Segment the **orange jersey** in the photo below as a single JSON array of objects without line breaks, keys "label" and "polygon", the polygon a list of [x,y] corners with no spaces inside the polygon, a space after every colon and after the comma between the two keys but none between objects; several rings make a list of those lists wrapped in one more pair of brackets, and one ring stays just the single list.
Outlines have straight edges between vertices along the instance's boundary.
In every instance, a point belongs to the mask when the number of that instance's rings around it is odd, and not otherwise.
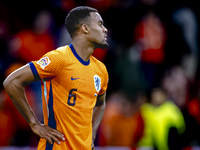
[{"label": "orange jersey", "polygon": [[92,56],[90,58],[87,62],[81,59],[81,58],[76,52],[72,44],[68,46],[64,46],[50,52],[46,54],[38,61],[33,61],[29,64],[35,78],[42,81],[42,94],[43,106],[44,124],[49,126],[63,133],[65,137],[65,141],[58,145],[55,141],[52,145],[46,140],[41,138],[38,146],[38,150],[91,150],[92,134],[92,118],[93,108],[95,107],[97,96],[104,94],[107,88],[108,78],[108,74],[106,68],[103,63],[102,63]]}]

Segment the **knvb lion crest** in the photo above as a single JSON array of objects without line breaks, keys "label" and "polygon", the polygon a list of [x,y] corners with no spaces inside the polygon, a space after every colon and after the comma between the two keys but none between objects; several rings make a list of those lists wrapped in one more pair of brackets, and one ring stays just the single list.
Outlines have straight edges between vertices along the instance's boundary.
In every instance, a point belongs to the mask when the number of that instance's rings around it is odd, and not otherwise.
[{"label": "knvb lion crest", "polygon": [[101,79],[98,75],[94,75],[93,79],[94,77],[94,83],[96,91],[99,92],[101,89]]},{"label": "knvb lion crest", "polygon": [[50,62],[49,57],[45,57],[41,58],[38,62],[37,60],[37,65],[38,63],[43,70],[47,65],[49,65],[51,61]]}]

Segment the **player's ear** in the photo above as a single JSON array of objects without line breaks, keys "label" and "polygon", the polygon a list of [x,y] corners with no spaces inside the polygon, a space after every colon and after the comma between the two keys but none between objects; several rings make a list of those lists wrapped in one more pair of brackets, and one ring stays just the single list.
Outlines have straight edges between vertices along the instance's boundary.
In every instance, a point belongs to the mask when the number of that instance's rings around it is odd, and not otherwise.
[{"label": "player's ear", "polygon": [[82,24],[81,28],[84,33],[87,34],[89,33],[89,26],[85,24]]}]

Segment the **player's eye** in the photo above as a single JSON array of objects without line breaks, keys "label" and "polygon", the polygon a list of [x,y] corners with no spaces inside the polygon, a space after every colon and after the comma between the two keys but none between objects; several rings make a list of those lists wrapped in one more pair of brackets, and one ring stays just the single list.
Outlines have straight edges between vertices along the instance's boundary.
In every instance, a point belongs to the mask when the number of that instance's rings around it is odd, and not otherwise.
[{"label": "player's eye", "polygon": [[102,26],[103,24],[102,20],[101,22],[100,20],[99,25]]}]

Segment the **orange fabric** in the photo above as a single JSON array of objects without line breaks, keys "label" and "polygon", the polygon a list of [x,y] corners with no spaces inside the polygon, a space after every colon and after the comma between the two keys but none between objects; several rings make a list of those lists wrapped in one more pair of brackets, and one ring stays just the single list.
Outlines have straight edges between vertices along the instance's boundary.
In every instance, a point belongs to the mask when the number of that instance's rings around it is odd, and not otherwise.
[{"label": "orange fabric", "polygon": [[[105,92],[107,88],[108,76],[106,68],[103,63],[102,63],[92,56],[90,57],[90,61],[89,65],[83,65],[77,58],[72,51],[69,46],[64,46],[48,53],[42,57],[39,61],[33,61],[34,66],[37,70],[38,74],[42,80],[43,109],[44,117],[45,124],[48,125],[48,121],[49,110],[48,106],[50,93],[50,82],[52,86],[53,100],[53,108],[56,124],[56,128],[64,134],[66,140],[59,145],[58,146],[54,141],[53,150],[67,149],[65,150],[86,150],[91,149],[92,133],[92,117],[93,109],[96,103],[97,95],[101,95]],[[101,90],[97,91],[95,88],[95,75],[99,76],[101,80]],[[38,146],[38,150],[45,150],[46,144],[46,140],[41,139]]]}]

